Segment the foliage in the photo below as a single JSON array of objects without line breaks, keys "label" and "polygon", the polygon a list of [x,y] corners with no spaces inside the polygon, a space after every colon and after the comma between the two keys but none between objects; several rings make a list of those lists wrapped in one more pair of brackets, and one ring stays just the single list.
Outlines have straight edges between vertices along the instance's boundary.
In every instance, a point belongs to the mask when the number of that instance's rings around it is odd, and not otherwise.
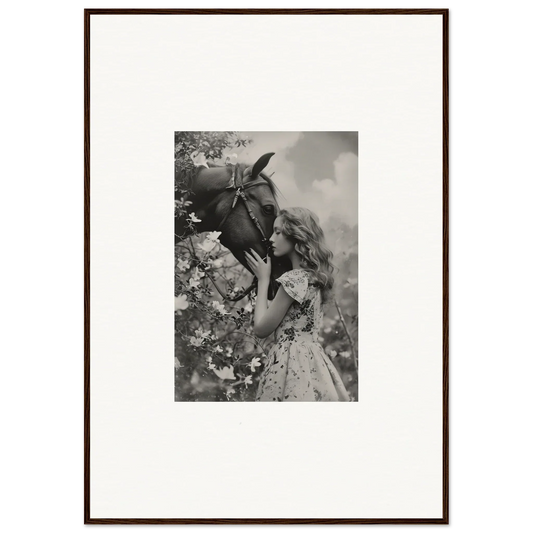
[{"label": "foliage", "polygon": [[238,302],[225,302],[215,291],[210,277],[219,283],[223,280],[229,296],[238,295],[244,285],[252,281],[250,276],[217,241],[216,231],[203,238],[199,237],[192,238],[186,243],[177,245],[175,286],[177,299],[175,307],[176,363],[176,399],[187,400],[254,400],[258,369],[263,361],[265,342],[258,339],[253,335],[251,320],[253,312],[254,296],[248,296]]},{"label": "foliage", "polygon": [[229,149],[248,146],[249,140],[245,138],[241,138],[236,132],[175,132],[175,173],[176,179],[175,186],[175,190],[184,195],[189,194],[190,181],[198,164],[209,160],[222,162],[220,161]]},{"label": "foliage", "polygon": [[[240,146],[245,146],[252,141],[242,138],[234,132],[177,132],[175,136],[176,192],[175,215],[184,218],[193,235],[175,245],[175,400],[188,401],[253,401],[261,372],[274,339],[258,339],[253,333],[252,322],[255,296],[251,294],[237,302],[230,302],[223,299],[215,288],[215,283],[229,296],[239,295],[252,281],[252,276],[219,242],[219,231],[198,235],[194,229],[199,220],[195,213],[189,212],[188,189],[190,183],[183,179],[207,159],[223,164],[230,151]],[[349,306],[341,301],[341,306],[349,312],[344,321],[349,331],[344,329],[340,315],[334,307],[326,314],[320,340],[339,371],[352,397],[357,400],[357,376],[354,357],[347,334],[357,339],[356,323],[357,309],[353,309],[353,298],[348,298]]]}]

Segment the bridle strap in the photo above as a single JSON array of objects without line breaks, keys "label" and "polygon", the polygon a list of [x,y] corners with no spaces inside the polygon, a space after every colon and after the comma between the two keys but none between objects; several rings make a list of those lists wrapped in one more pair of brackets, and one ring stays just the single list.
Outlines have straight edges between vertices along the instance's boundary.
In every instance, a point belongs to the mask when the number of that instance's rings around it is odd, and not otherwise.
[{"label": "bridle strap", "polygon": [[268,185],[267,181],[255,181],[243,184],[241,175],[241,184],[237,187],[235,180],[235,174],[236,168],[234,165],[230,182],[230,183],[226,189],[236,189],[235,195],[230,210],[225,215],[219,224],[216,231],[220,231],[220,230],[235,207],[240,197],[244,204],[250,218],[262,236],[262,241],[264,244],[269,242],[257,218],[254,214],[250,206],[249,201],[245,193],[245,189],[260,185]]}]

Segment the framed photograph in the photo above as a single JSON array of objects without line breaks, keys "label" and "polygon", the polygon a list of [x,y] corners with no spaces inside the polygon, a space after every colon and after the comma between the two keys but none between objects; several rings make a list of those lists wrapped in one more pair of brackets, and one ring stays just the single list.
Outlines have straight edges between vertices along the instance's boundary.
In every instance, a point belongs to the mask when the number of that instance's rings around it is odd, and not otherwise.
[{"label": "framed photograph", "polygon": [[448,9],[223,9],[86,9],[85,14],[85,524],[301,523],[355,524],[394,523],[448,524]]}]

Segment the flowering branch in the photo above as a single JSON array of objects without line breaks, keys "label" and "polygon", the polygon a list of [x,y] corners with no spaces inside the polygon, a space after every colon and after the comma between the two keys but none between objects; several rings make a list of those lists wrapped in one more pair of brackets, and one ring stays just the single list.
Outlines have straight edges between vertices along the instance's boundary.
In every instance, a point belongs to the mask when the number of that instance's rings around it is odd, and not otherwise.
[{"label": "flowering branch", "polygon": [[358,362],[357,355],[355,349],[354,344],[350,335],[344,318],[338,303],[335,298],[334,302],[341,322],[343,326],[344,330],[349,342],[355,365],[355,370],[358,374]]}]

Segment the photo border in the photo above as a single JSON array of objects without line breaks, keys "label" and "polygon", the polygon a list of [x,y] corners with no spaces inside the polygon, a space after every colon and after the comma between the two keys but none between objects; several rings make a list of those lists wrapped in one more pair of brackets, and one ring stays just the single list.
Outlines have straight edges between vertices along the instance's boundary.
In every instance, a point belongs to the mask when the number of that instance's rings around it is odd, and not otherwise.
[{"label": "photo border", "polygon": [[[444,9],[84,9],[84,16],[84,524],[91,524],[449,524],[449,318],[449,28],[449,9]],[[98,519],[90,518],[90,17],[98,14],[107,15],[233,15],[237,14],[252,15],[433,15],[442,16],[443,58],[442,86],[443,132],[442,160],[443,166],[442,186],[443,198],[442,208],[443,250],[443,322],[442,326],[443,340],[442,352],[443,358],[443,413],[442,426],[443,432],[442,455],[443,459],[442,518],[407,518],[395,519],[391,518],[315,519],[298,518],[290,519],[150,519],[134,518]]]}]

